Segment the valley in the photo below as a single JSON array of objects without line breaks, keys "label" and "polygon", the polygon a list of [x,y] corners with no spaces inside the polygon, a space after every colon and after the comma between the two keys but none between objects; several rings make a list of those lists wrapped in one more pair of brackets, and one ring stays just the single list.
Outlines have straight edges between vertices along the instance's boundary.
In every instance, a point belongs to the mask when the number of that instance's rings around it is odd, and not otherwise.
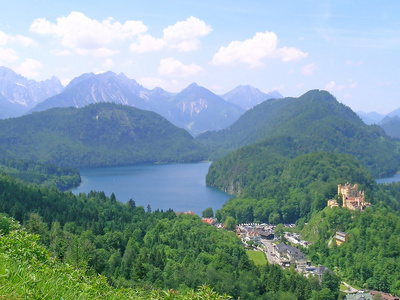
[{"label": "valley", "polygon": [[[75,79],[60,93],[41,102],[26,115],[0,120],[0,158],[2,164],[0,182],[0,202],[1,222],[0,247],[10,252],[11,227],[20,228],[13,234],[23,234],[24,229],[38,238],[27,236],[25,250],[46,266],[56,263],[61,270],[65,263],[79,269],[92,281],[101,273],[111,293],[122,293],[121,289],[142,291],[143,295],[170,290],[197,293],[212,288],[216,296],[249,299],[341,299],[346,295],[338,289],[341,280],[359,287],[395,294],[400,294],[400,281],[397,262],[400,218],[399,183],[378,184],[376,179],[392,176],[400,169],[400,141],[386,134],[384,129],[376,125],[367,125],[348,107],[340,103],[328,91],[312,90],[297,98],[273,94],[276,98],[264,100],[265,94],[248,86],[242,86],[220,97],[193,83],[179,93],[172,94],[159,89],[147,90],[124,75],[107,72],[98,75],[85,74]],[[254,264],[232,229],[242,223],[268,223],[281,229],[285,223],[293,223],[310,244],[301,250],[314,267],[323,265],[334,271],[320,278],[271,264]],[[362,211],[326,207],[328,198],[340,202],[337,186],[348,182],[357,183],[365,192],[366,203],[371,204]],[[349,242],[339,246],[330,246],[329,241],[338,230],[350,234]],[[209,208],[222,229],[202,222],[200,215]],[[6,255],[6,266],[0,265],[0,275],[13,268],[20,256]],[[153,112],[168,107],[167,112]],[[281,239],[291,240],[287,234]],[[239,106],[238,99],[246,100]]]}]

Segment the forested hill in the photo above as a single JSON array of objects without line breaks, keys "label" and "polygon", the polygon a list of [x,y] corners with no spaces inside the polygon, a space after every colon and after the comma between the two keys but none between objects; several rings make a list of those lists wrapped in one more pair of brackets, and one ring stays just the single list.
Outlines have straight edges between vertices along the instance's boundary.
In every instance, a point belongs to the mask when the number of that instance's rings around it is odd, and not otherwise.
[{"label": "forested hill", "polygon": [[399,169],[400,163],[398,147],[399,143],[387,136],[379,126],[368,126],[348,107],[340,103],[327,91],[312,90],[298,98],[288,98],[268,100],[248,111],[236,122],[227,129],[216,132],[208,132],[198,136],[197,140],[214,149],[215,156],[222,155],[244,146],[253,145],[245,151],[256,152],[267,148],[268,153],[278,153],[287,157],[294,157],[301,154],[320,151],[352,154],[375,176],[383,176],[395,173]]},{"label": "forested hill", "polygon": [[207,184],[240,196],[226,202],[221,209],[216,212],[217,219],[224,221],[227,216],[233,216],[238,223],[258,222],[273,223],[292,223],[301,218],[308,219],[312,214],[321,210],[326,206],[327,200],[337,195],[337,185],[348,181],[358,183],[364,189],[368,191],[374,188],[375,180],[363,166],[352,156],[332,153],[309,153],[290,159],[277,155],[270,154],[267,150],[250,152],[243,148],[229,155],[224,159],[212,164],[207,175]]},{"label": "forested hill", "polygon": [[[328,207],[312,217],[302,231],[302,236],[313,243],[307,250],[308,258],[312,260],[314,264],[322,264],[341,273],[342,280],[352,285],[361,287],[365,289],[373,289],[399,295],[400,291],[400,262],[399,258],[400,250],[400,216],[386,207],[372,206],[363,212],[353,211],[346,209]],[[338,247],[333,238],[337,230],[348,233],[348,241]],[[387,187],[382,187],[383,191]],[[332,238],[333,242],[329,243]]]},{"label": "forested hill", "polygon": [[204,153],[190,134],[183,129],[179,129],[164,118],[155,113],[131,107],[109,103],[91,104],[83,108],[57,108],[20,117],[0,121],[0,159],[19,159],[44,163],[54,163],[62,166],[85,167],[104,166],[145,163],[190,162],[204,160]]},{"label": "forested hill", "polygon": [[[244,246],[234,233],[205,224],[197,215],[183,214],[176,216],[172,209],[166,212],[146,210],[141,206],[136,206],[133,200],[124,203],[118,202],[113,193],[109,198],[102,192],[74,195],[69,192],[62,193],[53,188],[49,189],[32,185],[26,185],[7,176],[0,176],[0,295],[12,295],[7,298],[41,298],[45,295],[52,299],[94,299],[100,297],[107,299],[220,299],[206,288],[200,288],[200,294],[208,290],[208,298],[189,291],[206,284],[219,293],[227,293],[235,299],[329,299],[322,295],[339,293],[338,281],[327,290],[324,280],[320,284],[317,278],[306,278],[301,274],[282,269],[277,265],[255,266],[246,253]],[[1,213],[6,213],[23,224],[27,231],[40,235],[39,241],[47,250],[30,239],[28,235],[17,228]],[[132,289],[115,290],[108,286],[104,278],[93,277],[93,273],[105,275],[108,283],[115,287]],[[109,294],[118,293],[119,297]]]}]

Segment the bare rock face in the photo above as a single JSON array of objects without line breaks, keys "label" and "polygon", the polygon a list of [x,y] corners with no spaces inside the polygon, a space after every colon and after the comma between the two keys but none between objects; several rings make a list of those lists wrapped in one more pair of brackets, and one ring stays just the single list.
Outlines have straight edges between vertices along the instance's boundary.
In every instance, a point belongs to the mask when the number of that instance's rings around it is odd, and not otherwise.
[{"label": "bare rock face", "polygon": [[44,81],[39,81],[29,80],[26,78],[5,67],[0,67],[0,118],[15,117],[23,114],[45,99],[60,93],[64,89],[59,79],[55,77]]}]

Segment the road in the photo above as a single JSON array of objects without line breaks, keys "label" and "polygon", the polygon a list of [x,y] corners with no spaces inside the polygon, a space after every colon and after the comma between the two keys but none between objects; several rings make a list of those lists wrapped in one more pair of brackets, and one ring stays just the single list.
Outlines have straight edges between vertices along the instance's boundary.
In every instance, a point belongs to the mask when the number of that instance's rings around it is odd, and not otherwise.
[{"label": "road", "polygon": [[342,282],[348,289],[343,292],[348,293],[357,293],[358,291],[358,290],[352,287],[348,284],[346,282],[342,281]]},{"label": "road", "polygon": [[272,254],[274,251],[271,241],[261,240],[262,244],[265,246],[265,250],[266,256],[269,262],[269,263],[274,264],[279,264],[279,261],[274,254],[273,256]]}]

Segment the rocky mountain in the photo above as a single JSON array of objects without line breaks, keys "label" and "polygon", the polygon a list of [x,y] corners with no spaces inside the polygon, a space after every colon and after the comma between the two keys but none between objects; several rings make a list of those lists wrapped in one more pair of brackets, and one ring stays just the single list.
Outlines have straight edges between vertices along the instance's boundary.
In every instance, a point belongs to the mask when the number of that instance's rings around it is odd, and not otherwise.
[{"label": "rocky mountain", "polygon": [[126,165],[140,163],[192,162],[205,159],[205,152],[187,131],[177,127],[161,116],[153,112],[138,109],[131,106],[109,103],[98,103],[88,105],[82,108],[54,108],[41,112],[37,112],[16,118],[0,120],[0,159],[13,159],[55,164],[63,166],[86,167]]},{"label": "rocky mountain", "polygon": [[0,66],[0,118],[5,118],[18,116],[23,114],[45,99],[61,92],[63,87],[59,79],[55,77],[44,81],[38,81],[30,80],[16,73],[12,70],[3,66]]},{"label": "rocky mountain", "polygon": [[31,111],[42,111],[54,107],[83,107],[91,103],[110,102],[132,106],[142,109],[153,111],[166,118],[175,125],[187,129],[191,134],[195,135],[208,130],[218,130],[226,127],[233,123],[244,111],[243,109],[226,101],[206,89],[193,84],[176,95],[165,91],[160,88],[149,90],[140,85],[134,80],[127,77],[123,74],[116,74],[112,72],[101,73],[96,75],[92,73],[82,75],[72,80],[68,86],[59,94],[49,98],[34,107]]},{"label": "rocky mountain", "polygon": [[275,90],[266,94],[262,92],[258,89],[247,85],[241,85],[221,96],[225,100],[229,102],[239,106],[246,110],[247,110],[264,101],[270,99],[274,98],[278,99],[284,97],[276,90]]},{"label": "rocky mountain", "polygon": [[188,130],[195,135],[210,130],[219,130],[227,127],[237,120],[244,112],[242,108],[226,101],[220,97],[203,87],[198,86],[196,83],[193,83],[172,98],[171,102],[172,106],[170,110],[170,114],[168,118],[175,124]]},{"label": "rocky mountain", "polygon": [[127,78],[124,74],[116,74],[112,72],[108,72],[96,75],[92,73],[84,74],[72,80],[61,93],[47,99],[34,107],[32,111],[41,111],[55,107],[73,107],[80,108],[92,103],[109,102],[133,106],[142,109],[150,110],[150,105],[143,99],[139,96],[141,91],[146,90],[135,81],[135,80]]}]

